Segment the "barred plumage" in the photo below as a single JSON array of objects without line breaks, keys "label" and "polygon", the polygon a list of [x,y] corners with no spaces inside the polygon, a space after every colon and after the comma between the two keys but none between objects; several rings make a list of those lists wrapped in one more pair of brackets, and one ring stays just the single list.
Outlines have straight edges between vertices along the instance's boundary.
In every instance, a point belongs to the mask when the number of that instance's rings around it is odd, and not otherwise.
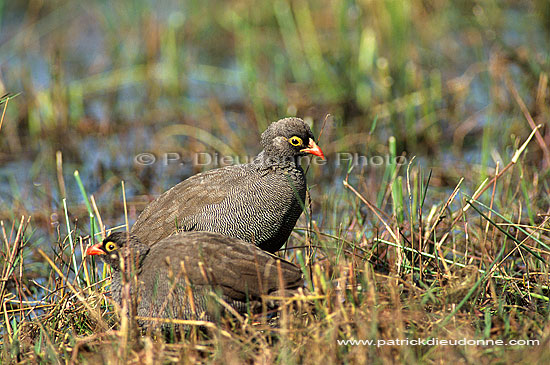
[{"label": "barred plumage", "polygon": [[274,123],[263,133],[261,142],[264,149],[251,163],[225,167],[198,174],[183,181],[164,193],[148,205],[138,218],[131,231],[142,242],[152,245],[177,231],[210,231],[241,239],[254,244],[269,252],[275,252],[284,245],[301,214],[306,191],[306,179],[298,160],[299,156],[309,153],[324,157],[320,148],[316,145],[310,127],[298,118],[286,118]]},{"label": "barred plumage", "polygon": [[[126,280],[131,284],[131,295],[137,299],[137,315],[144,317],[213,320],[224,307],[212,305],[217,301],[212,299],[208,293],[215,292],[228,304],[240,314],[260,309],[261,295],[271,294],[281,289],[292,291],[304,286],[300,268],[289,262],[262,250],[241,240],[214,233],[197,231],[180,233],[162,240],[152,247],[142,244],[136,237],[123,232],[113,233],[102,242],[87,249],[87,255],[99,255],[112,269],[112,277],[111,290],[113,299],[120,304],[122,300],[122,275],[126,272]],[[284,283],[279,282],[278,269],[279,265]],[[141,325],[148,326],[149,322],[141,321]],[[124,265],[119,262],[122,257]],[[189,300],[191,292],[193,301]]]}]

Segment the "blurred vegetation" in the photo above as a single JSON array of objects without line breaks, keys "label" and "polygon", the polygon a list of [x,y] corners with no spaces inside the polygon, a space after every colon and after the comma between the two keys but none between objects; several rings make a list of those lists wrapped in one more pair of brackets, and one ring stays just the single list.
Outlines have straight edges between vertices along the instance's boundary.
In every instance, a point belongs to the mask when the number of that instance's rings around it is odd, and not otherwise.
[{"label": "blurred vegetation", "polygon": [[[546,1],[345,0],[203,1],[0,0],[0,96],[0,166],[1,316],[4,323],[1,361],[45,362],[108,358],[112,361],[168,361],[182,359],[210,361],[315,362],[327,358],[335,362],[473,362],[497,360],[533,362],[548,355],[549,319],[550,109],[550,3]],[[218,166],[193,164],[193,156],[201,152],[253,157],[259,150],[259,135],[271,121],[294,114],[311,123],[329,162],[307,168],[312,202],[282,255],[299,262],[298,247],[308,246],[304,269],[318,299],[303,298],[297,307],[284,309],[278,326],[227,321],[207,337],[195,336],[170,345],[147,337],[135,339],[118,327],[102,289],[107,273],[81,257],[82,248],[111,228],[125,228],[154,196],[194,173]],[[337,346],[336,339],[420,338],[539,339],[540,346],[483,347],[479,346]],[[371,164],[355,166],[342,156],[404,156],[407,164]],[[149,166],[135,160],[142,153],[152,153],[158,160]]]}]

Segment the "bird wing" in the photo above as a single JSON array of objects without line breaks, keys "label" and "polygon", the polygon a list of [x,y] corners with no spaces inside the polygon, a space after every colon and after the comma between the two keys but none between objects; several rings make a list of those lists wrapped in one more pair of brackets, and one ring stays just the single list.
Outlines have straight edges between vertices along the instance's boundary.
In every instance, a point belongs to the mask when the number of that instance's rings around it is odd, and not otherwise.
[{"label": "bird wing", "polygon": [[[267,294],[281,289],[281,283],[284,289],[295,289],[303,286],[302,272],[299,267],[285,260],[264,251],[247,242],[218,234],[197,231],[180,233],[164,239],[152,248],[141,267],[155,267],[158,275],[162,275],[162,269],[169,278],[178,278],[177,282],[184,283],[186,278],[196,287],[208,285],[221,290],[222,294],[234,300],[243,301],[261,298],[261,294]],[[279,279],[279,265],[283,284]]]},{"label": "bird wing", "polygon": [[132,228],[131,233],[137,236],[143,242],[150,246],[178,230],[190,230],[194,228],[185,226],[191,224],[186,218],[200,213],[203,206],[219,204],[235,189],[245,184],[247,177],[241,164],[212,170],[192,176],[176,185],[162,194],[155,200],[148,205],[138,218]]}]

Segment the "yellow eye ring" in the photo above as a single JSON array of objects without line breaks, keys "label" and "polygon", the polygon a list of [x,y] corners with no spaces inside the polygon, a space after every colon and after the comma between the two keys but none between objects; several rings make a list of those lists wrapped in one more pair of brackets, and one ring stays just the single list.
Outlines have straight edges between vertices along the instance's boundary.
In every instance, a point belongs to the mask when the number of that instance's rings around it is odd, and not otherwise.
[{"label": "yellow eye ring", "polygon": [[111,252],[116,249],[117,249],[117,245],[113,242],[109,241],[111,242],[107,242],[104,246],[107,252]]},{"label": "yellow eye ring", "polygon": [[303,144],[303,143],[302,139],[296,136],[293,136],[288,140],[291,145],[295,146],[299,146]]}]

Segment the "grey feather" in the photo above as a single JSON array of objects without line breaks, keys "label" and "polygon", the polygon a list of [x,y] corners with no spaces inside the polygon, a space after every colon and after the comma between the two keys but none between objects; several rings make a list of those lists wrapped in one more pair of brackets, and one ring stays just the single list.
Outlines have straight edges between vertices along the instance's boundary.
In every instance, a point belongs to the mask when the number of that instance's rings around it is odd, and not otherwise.
[{"label": "grey feather", "polygon": [[216,232],[252,243],[269,252],[275,252],[284,245],[301,214],[306,192],[306,177],[297,159],[306,153],[299,151],[306,146],[292,146],[287,140],[296,135],[306,142],[314,139],[310,127],[298,118],[286,118],[274,123],[262,134],[261,142],[264,149],[251,163],[225,167],[198,174],[183,181],[161,195],[147,206],[140,215],[132,228],[131,233],[150,246],[178,231],[205,231]]}]

